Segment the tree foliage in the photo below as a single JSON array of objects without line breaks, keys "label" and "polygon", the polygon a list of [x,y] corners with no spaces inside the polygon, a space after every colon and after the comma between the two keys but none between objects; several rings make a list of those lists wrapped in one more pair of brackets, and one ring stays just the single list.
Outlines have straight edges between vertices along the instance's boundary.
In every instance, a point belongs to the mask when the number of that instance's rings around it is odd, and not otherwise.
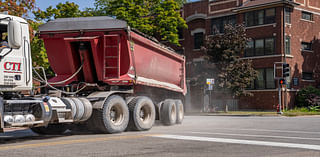
[{"label": "tree foliage", "polygon": [[[50,69],[50,64],[49,64],[46,52],[43,41],[36,36],[32,38],[31,42],[32,58],[33,64],[31,64],[35,67],[39,66],[43,67],[46,71],[47,74],[52,75],[53,75],[53,73]],[[30,26],[34,31],[38,30],[39,25],[43,24],[41,22],[37,22],[33,21],[29,20],[31,21],[28,21]]]},{"label": "tree foliage", "polygon": [[155,37],[164,41],[168,41],[174,44],[179,45],[178,36],[178,28],[186,28],[187,26],[185,21],[180,15],[179,11],[180,7],[178,3],[174,0],[96,0],[96,8],[93,12],[94,15],[104,15],[113,16],[119,19],[127,21],[128,25],[144,33]]},{"label": "tree foliage", "polygon": [[242,25],[238,25],[234,26],[230,25],[226,25],[224,34],[218,34],[207,38],[206,44],[204,49],[210,61],[212,61],[215,65],[217,73],[217,77],[216,84],[219,86],[216,86],[218,90],[223,91],[231,92],[234,96],[247,95],[251,95],[245,90],[257,76],[256,71],[252,68],[252,64],[251,60],[245,59],[240,59],[240,56],[243,55],[244,51],[249,40],[246,36],[245,31],[245,27]]},{"label": "tree foliage", "polygon": [[92,14],[90,12],[86,11],[82,11],[80,10],[78,5],[73,2],[68,2],[68,1],[65,3],[60,3],[56,5],[56,7],[49,6],[45,11],[43,11],[39,9],[38,10],[33,12],[36,20],[41,21],[43,20],[48,21],[58,18],[73,17],[79,17],[92,16]]},{"label": "tree foliage", "polygon": [[[64,3],[60,3],[58,4],[54,7],[50,6],[44,11],[38,10],[33,12],[35,17],[36,21],[29,21],[29,23],[31,27],[34,31],[37,31],[39,26],[40,25],[45,21],[47,21],[52,20],[57,18],[78,17],[87,16],[91,16],[93,15],[88,12],[79,10],[79,6],[76,4],[72,2],[68,2]],[[52,75],[53,73],[50,69],[50,64],[49,64],[46,52],[43,41],[36,36],[32,38],[31,44],[32,54],[33,66],[39,66],[44,67],[47,73],[47,74]]]},{"label": "tree foliage", "polygon": [[303,88],[299,91],[298,92],[296,97],[296,101],[295,101],[297,106],[300,107],[320,106],[320,89],[316,88],[312,86],[308,86],[308,87]]},{"label": "tree foliage", "polygon": [[174,0],[178,3],[179,7],[183,7],[183,4],[187,3],[189,1],[185,0]]},{"label": "tree foliage", "polygon": [[1,0],[0,3],[0,12],[7,11],[11,15],[13,15],[21,17],[27,17],[28,15],[28,11],[30,11],[34,9],[35,7],[35,0]]}]

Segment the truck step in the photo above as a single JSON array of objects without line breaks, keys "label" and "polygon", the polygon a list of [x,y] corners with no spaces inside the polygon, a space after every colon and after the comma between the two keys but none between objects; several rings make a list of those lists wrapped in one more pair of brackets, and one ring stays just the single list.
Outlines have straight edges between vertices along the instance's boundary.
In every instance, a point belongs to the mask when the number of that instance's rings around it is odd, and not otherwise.
[{"label": "truck step", "polygon": [[45,122],[42,120],[39,121],[28,122],[22,123],[14,123],[10,125],[13,127],[18,127],[29,126],[37,124],[41,124]]},{"label": "truck step", "polygon": [[56,113],[63,113],[72,112],[71,109],[59,108],[54,108],[52,109],[58,112]]},{"label": "truck step", "polygon": [[72,123],[74,121],[72,119],[58,118],[59,123]]},{"label": "truck step", "polygon": [[65,108],[67,106],[63,105],[51,105],[53,109],[54,108]]},{"label": "truck step", "polygon": [[4,103],[7,104],[27,104],[36,103],[40,103],[43,101],[39,100],[5,100]]}]

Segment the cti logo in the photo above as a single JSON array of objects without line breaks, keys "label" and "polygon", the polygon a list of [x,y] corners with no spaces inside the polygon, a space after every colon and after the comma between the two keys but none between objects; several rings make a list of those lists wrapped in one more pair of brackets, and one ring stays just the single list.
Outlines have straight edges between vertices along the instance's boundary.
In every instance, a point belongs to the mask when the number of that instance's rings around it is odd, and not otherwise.
[{"label": "cti logo", "polygon": [[21,72],[21,63],[15,62],[5,62],[4,64],[4,68],[6,71],[4,72]]}]

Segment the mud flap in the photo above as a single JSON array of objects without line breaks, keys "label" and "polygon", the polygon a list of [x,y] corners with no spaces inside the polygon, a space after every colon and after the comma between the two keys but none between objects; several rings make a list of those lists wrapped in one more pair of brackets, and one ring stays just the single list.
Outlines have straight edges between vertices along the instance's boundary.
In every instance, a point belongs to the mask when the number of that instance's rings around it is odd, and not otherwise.
[{"label": "mud flap", "polygon": [[3,128],[4,130],[4,120],[3,122],[4,116],[3,114],[4,110],[3,112],[4,106],[3,99],[4,98],[0,97],[0,133],[3,133],[4,132]]}]

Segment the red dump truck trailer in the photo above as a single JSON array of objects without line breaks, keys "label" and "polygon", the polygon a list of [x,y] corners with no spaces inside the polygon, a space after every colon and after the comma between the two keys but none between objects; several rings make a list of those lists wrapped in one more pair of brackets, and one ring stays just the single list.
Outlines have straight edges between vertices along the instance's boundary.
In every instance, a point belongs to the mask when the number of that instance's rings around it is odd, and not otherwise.
[{"label": "red dump truck trailer", "polygon": [[[184,113],[182,97],[186,94],[185,69],[185,58],[152,38],[137,31],[132,31],[126,22],[109,17],[82,17],[80,18],[64,18],[54,20],[40,26],[38,34],[44,42],[51,69],[55,72],[55,76],[49,79],[38,70],[34,70],[35,79],[42,83],[43,87],[39,94],[31,96],[18,96],[13,92],[20,92],[21,89],[17,89],[18,83],[11,83],[12,88],[7,87],[0,96],[1,123],[3,128],[7,127],[28,126],[35,132],[43,134],[62,133],[67,129],[80,128],[106,133],[117,133],[126,130],[149,130],[153,125],[155,120],[159,119],[166,125],[178,124],[182,122]],[[2,26],[10,33],[19,30],[18,35],[8,35],[11,48],[22,51],[20,56],[10,53],[4,63],[0,60],[2,66],[11,60],[15,63],[19,63],[21,72],[15,73],[7,73],[9,79],[12,74],[12,82],[19,81],[16,77],[24,78],[21,81],[28,81],[32,76],[30,67],[31,59],[27,43],[23,41],[27,33],[27,26],[23,25],[23,19],[14,17]],[[0,69],[1,74],[7,69]],[[27,83],[24,89],[30,87]]]}]

